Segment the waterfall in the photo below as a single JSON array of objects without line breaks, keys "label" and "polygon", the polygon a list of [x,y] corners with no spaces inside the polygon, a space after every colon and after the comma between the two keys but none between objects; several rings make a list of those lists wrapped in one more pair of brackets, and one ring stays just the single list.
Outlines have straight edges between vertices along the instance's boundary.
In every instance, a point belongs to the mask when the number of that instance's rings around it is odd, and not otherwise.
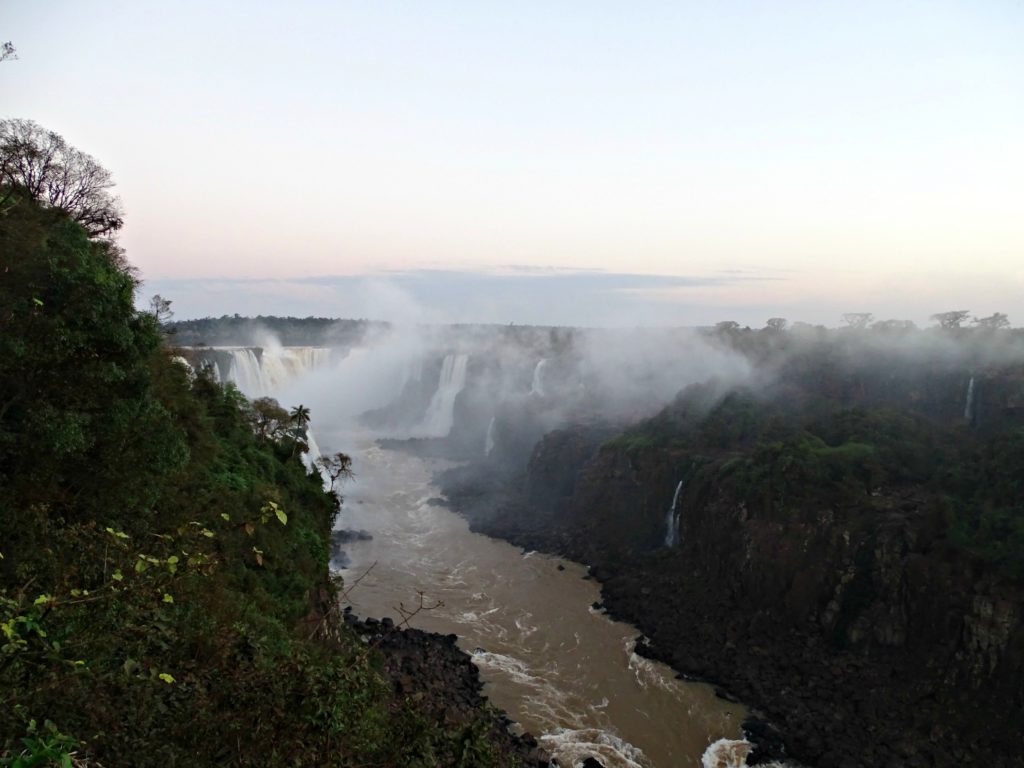
[{"label": "waterfall", "polygon": [[449,434],[453,425],[455,399],[465,386],[468,356],[464,354],[449,354],[444,359],[437,389],[427,409],[422,422],[413,432],[414,437],[444,437]]},{"label": "waterfall", "polygon": [[536,365],[533,373],[533,377],[529,394],[544,397],[546,394],[543,383],[543,372],[548,360],[543,357]]},{"label": "waterfall", "polygon": [[495,446],[495,440],[494,436],[496,420],[496,417],[492,416],[488,425],[486,433],[485,442],[484,455],[489,457]]},{"label": "waterfall", "polygon": [[316,471],[321,477],[325,490],[330,489],[330,483],[328,479],[316,464],[317,460],[321,458],[322,454],[320,449],[315,439],[312,429],[307,426],[306,431],[306,435],[307,451],[301,455],[301,459],[308,471]]},{"label": "waterfall", "polygon": [[671,506],[666,517],[666,533],[664,543],[666,547],[673,548],[678,542],[678,504],[679,496],[683,486],[683,481],[679,481],[674,494]]},{"label": "waterfall", "polygon": [[231,349],[231,365],[226,379],[235,383],[242,392],[249,397],[259,397],[265,395],[265,389],[259,361],[254,351],[249,348]]},{"label": "waterfall", "polygon": [[964,417],[968,422],[972,421],[974,408],[975,386],[975,380],[973,376],[969,380],[966,396],[966,399],[964,413]]},{"label": "waterfall", "polygon": [[331,349],[310,347],[290,347],[264,348],[258,357],[255,348],[240,347],[224,349],[231,356],[227,376],[221,371],[220,379],[234,382],[245,395],[251,398],[278,395],[283,388],[306,373],[329,362]]}]

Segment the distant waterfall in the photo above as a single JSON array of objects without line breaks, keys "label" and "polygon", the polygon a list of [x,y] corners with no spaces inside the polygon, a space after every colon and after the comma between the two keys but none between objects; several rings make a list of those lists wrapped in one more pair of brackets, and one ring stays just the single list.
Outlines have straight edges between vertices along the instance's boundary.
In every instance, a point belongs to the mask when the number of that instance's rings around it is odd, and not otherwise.
[{"label": "distant waterfall", "polygon": [[543,378],[543,372],[548,362],[547,358],[543,358],[536,364],[533,375],[530,392],[529,395],[537,395],[542,397],[546,396]]},{"label": "distant waterfall", "polygon": [[330,350],[326,348],[302,347],[284,347],[280,348],[264,348],[258,357],[254,348],[231,348],[224,350],[231,355],[229,370],[222,378],[234,382],[245,395],[252,398],[277,395],[288,384],[302,375],[328,362],[330,358]]},{"label": "distant waterfall", "polygon": [[679,481],[674,494],[671,506],[666,517],[666,531],[664,543],[666,547],[670,548],[675,547],[678,542],[678,501],[683,485],[683,481]]},{"label": "distant waterfall", "polygon": [[414,437],[445,437],[450,433],[454,420],[454,409],[455,399],[465,386],[468,360],[468,354],[449,354],[444,359],[437,389],[427,409],[422,422],[413,432]]},{"label": "distant waterfall", "polygon": [[968,422],[972,421],[974,413],[975,383],[974,377],[972,376],[969,381],[966,398],[964,413],[964,417]]},{"label": "distant waterfall", "polygon": [[495,440],[494,436],[496,421],[496,417],[492,416],[487,428],[485,440],[484,455],[489,457],[495,446]]}]

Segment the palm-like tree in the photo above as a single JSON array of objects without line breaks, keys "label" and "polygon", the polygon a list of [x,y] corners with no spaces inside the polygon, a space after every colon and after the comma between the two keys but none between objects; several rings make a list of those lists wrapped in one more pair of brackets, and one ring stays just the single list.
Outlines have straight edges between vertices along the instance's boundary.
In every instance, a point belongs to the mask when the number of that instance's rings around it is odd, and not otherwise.
[{"label": "palm-like tree", "polygon": [[310,409],[301,404],[292,408],[290,412],[290,420],[299,427],[302,428],[306,427],[310,421]]},{"label": "palm-like tree", "polygon": [[295,441],[293,448],[293,457],[296,450],[301,448],[302,452],[308,451],[308,445],[307,428],[311,418],[310,409],[303,405],[299,404],[290,410],[289,417],[293,425],[291,433]]}]

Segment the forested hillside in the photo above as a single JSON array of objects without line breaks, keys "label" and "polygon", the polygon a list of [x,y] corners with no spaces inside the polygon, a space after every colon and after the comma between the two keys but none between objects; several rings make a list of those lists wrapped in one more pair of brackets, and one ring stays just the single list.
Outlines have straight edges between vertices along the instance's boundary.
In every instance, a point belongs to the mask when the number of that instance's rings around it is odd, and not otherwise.
[{"label": "forested hillside", "polygon": [[239,392],[175,362],[155,317],[132,308],[136,281],[110,234],[120,223],[94,236],[79,222],[79,211],[28,186],[15,164],[49,173],[63,155],[53,150],[47,167],[32,164],[62,139],[24,121],[4,121],[0,221],[0,571],[0,765],[200,766],[205,765],[497,765],[513,760],[493,740],[495,717],[479,708],[454,721],[397,692],[378,671],[385,666],[379,652],[338,619],[336,586],[328,577],[329,533],[342,500],[303,466],[304,428],[283,415],[268,425]]}]

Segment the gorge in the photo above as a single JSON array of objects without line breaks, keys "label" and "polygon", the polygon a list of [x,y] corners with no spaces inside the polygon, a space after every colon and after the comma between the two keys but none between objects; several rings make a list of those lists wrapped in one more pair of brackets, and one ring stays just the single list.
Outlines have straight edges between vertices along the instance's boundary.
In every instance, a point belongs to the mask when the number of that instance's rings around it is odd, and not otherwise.
[{"label": "gorge", "polygon": [[[397,339],[347,353],[363,375],[380,365],[387,386],[341,403],[320,395],[338,390],[337,372],[298,379],[287,396],[314,404],[330,423],[354,425],[378,437],[395,462],[429,461],[445,499],[479,531],[591,565],[611,614],[634,623],[646,636],[636,650],[695,678],[710,680],[762,713],[782,731],[753,754],[754,760],[793,758],[825,767],[897,761],[910,765],[1017,764],[1022,746],[1014,724],[1021,711],[1021,603],[1017,530],[998,510],[1013,502],[1024,391],[1017,336],[798,336],[754,332],[729,338],[654,331],[647,347],[590,331],[470,328],[414,341]],[[394,610],[393,597],[367,601],[372,611]],[[350,547],[364,566],[375,543]],[[525,723],[530,718],[498,695],[498,702]],[[464,605],[475,619],[495,605]],[[323,438],[334,449],[349,436]],[[982,477],[1003,478],[983,489]]]}]

